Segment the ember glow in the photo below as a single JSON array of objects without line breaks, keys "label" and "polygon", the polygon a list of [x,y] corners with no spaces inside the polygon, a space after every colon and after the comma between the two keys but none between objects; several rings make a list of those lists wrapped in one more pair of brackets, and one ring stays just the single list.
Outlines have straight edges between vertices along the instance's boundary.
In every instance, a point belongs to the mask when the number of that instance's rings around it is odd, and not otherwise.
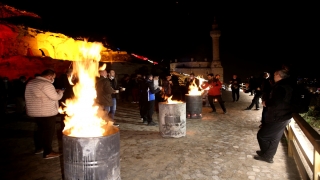
[{"label": "ember glow", "polygon": [[103,46],[101,43],[93,43],[89,44],[85,42],[80,48],[80,50],[82,53],[78,61],[73,61],[73,74],[77,74],[78,82],[73,86],[74,95],[75,95],[73,99],[67,99],[65,105],[67,106],[63,109],[59,109],[61,113],[66,113],[67,115],[65,121],[65,127],[63,131],[65,135],[79,137],[96,137],[103,136],[110,133],[114,127],[112,126],[112,122],[102,118],[102,113],[98,105],[95,105],[96,92],[95,85],[96,81],[96,77],[99,76],[99,62],[101,57],[100,53]]}]

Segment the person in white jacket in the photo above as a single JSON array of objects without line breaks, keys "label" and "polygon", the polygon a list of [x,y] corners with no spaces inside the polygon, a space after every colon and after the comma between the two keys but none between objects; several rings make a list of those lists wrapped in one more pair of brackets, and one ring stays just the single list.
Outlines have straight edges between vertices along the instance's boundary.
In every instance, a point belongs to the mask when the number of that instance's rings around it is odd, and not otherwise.
[{"label": "person in white jacket", "polygon": [[26,107],[27,115],[34,118],[36,123],[38,127],[35,133],[34,139],[35,147],[35,154],[43,154],[43,158],[48,159],[59,157],[62,154],[52,151],[52,142],[55,129],[56,120],[59,106],[58,101],[62,98],[64,90],[55,89],[53,85],[54,80],[56,76],[55,71],[48,69],[41,73],[41,75],[31,80],[27,83],[25,93]]}]

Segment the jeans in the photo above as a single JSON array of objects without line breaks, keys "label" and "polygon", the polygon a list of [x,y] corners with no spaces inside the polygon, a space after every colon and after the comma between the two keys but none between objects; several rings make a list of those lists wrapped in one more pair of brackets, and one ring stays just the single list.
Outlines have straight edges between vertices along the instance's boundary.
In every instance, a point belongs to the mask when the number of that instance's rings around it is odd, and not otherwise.
[{"label": "jeans", "polygon": [[106,105],[105,110],[107,110],[108,113],[109,111],[109,115],[112,120],[114,120],[114,116],[116,111],[116,100],[117,102],[116,98],[112,98],[113,105],[111,106],[107,106]]}]

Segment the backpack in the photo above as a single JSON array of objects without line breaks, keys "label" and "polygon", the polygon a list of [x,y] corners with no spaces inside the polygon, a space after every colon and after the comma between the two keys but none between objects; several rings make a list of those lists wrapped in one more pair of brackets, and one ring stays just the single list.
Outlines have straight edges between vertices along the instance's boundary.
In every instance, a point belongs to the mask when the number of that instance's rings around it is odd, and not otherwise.
[{"label": "backpack", "polygon": [[293,93],[291,101],[293,110],[293,112],[298,113],[305,113],[309,111],[309,107],[311,100],[311,96],[312,96],[309,90],[302,84],[296,84],[293,89]]}]

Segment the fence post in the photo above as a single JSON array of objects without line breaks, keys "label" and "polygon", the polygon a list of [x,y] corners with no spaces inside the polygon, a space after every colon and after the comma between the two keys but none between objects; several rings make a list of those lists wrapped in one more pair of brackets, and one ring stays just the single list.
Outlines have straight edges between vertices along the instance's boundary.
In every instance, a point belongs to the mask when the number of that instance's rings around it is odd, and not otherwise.
[{"label": "fence post", "polygon": [[291,121],[288,125],[288,155],[289,157],[293,157],[293,145],[294,147],[293,142],[293,131],[292,126],[293,126],[295,122],[296,121],[292,120]]},{"label": "fence post", "polygon": [[316,180],[320,179],[319,176],[320,178],[320,155],[318,151],[316,150],[314,150],[314,156],[313,161],[314,159],[313,166],[313,177],[314,175],[313,179]]}]

